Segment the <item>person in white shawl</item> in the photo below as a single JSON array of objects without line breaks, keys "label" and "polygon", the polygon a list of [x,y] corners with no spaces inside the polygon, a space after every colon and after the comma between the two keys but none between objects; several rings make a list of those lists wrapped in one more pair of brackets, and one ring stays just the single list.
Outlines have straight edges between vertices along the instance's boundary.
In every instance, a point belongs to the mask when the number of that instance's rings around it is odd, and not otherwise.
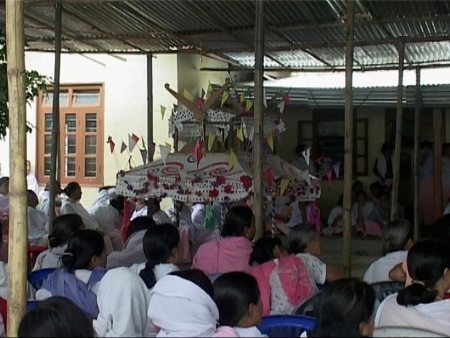
[{"label": "person in white shawl", "polygon": [[148,311],[148,316],[154,325],[160,329],[156,337],[212,337],[216,331],[216,327],[219,316],[218,309],[213,299],[213,287],[209,279],[204,273],[199,270],[184,270],[175,272],[165,276],[160,280],[156,284],[150,293],[150,305]]},{"label": "person in white shawl", "polygon": [[380,152],[377,157],[374,165],[373,172],[378,178],[382,184],[389,186],[393,185],[392,184],[393,174],[393,150],[394,148],[392,144],[386,141],[382,146]]},{"label": "person in white shawl", "polygon": [[147,311],[149,304],[149,294],[146,286],[139,276],[129,269],[124,267],[120,267],[108,271],[101,280],[97,296],[97,301],[99,309],[99,316],[93,321],[93,325],[98,337],[147,337],[152,334],[151,324],[147,316]]},{"label": "person in white shawl", "polygon": [[38,245],[48,247],[48,240],[47,238],[49,227],[48,221],[49,223],[48,217],[45,213],[41,211],[36,209],[38,202],[37,196],[33,190],[27,190],[28,214],[28,241],[30,245]]}]

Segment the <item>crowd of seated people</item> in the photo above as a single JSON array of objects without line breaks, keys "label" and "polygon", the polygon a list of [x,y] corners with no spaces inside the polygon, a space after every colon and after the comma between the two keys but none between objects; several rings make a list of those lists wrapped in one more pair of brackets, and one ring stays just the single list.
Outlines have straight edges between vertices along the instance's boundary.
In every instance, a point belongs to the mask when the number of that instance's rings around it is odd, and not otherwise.
[{"label": "crowd of seated people", "polygon": [[[54,221],[49,236],[39,232],[30,242],[49,246],[37,258],[33,270],[52,269],[36,291],[30,284],[29,299],[39,299],[38,307],[26,313],[19,327],[18,336],[145,337],[257,337],[266,335],[260,330],[264,316],[291,315],[305,303],[314,300],[311,314],[316,320],[316,328],[304,331],[303,336],[313,337],[336,336],[372,336],[374,328],[390,326],[424,329],[439,334],[449,334],[450,323],[445,314],[450,311],[450,299],[446,299],[450,283],[450,254],[443,242],[450,231],[450,217],[435,223],[435,239],[413,243],[410,223],[402,219],[383,223],[379,229],[383,242],[383,255],[369,266],[362,280],[355,278],[344,278],[341,268],[325,263],[321,258],[321,228],[311,222],[307,212],[315,207],[295,201],[290,203],[297,214],[298,224],[289,224],[289,217],[277,224],[278,235],[267,235],[255,241],[255,219],[252,210],[244,203],[229,206],[224,218],[216,205],[179,205],[167,215],[162,211],[157,199],[141,207],[142,201],[135,201],[138,215],[129,215],[124,238],[120,238],[121,208],[114,206],[115,196],[108,189],[101,191],[93,207],[85,208],[80,204],[81,188],[76,183],[64,189],[69,199],[62,202],[61,213]],[[383,192],[372,186],[371,210],[366,204],[361,187],[357,183],[354,187],[355,205],[355,226],[364,224],[366,232],[368,216],[384,217]],[[406,287],[378,302],[372,283],[402,281]],[[0,297],[7,298],[7,262],[0,262]],[[182,237],[181,227],[189,229],[188,247],[193,258],[190,265],[183,259],[186,242]],[[213,229],[205,225],[205,208],[216,209]],[[30,209],[36,207],[35,195],[29,192]],[[41,224],[36,229],[49,229]]]}]

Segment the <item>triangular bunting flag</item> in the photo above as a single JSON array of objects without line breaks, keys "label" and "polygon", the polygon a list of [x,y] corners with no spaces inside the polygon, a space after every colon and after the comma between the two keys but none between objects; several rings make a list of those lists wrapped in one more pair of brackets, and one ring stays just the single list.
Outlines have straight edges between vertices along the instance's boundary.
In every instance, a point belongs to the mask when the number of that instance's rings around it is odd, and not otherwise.
[{"label": "triangular bunting flag", "polygon": [[326,175],[328,182],[331,183],[332,179],[332,172],[331,168],[327,171]]},{"label": "triangular bunting flag", "polygon": [[201,99],[204,99],[206,94],[205,90],[202,88],[201,91],[201,97],[200,95]]},{"label": "triangular bunting flag", "polygon": [[310,159],[310,147],[306,148],[302,153],[303,157],[304,157],[307,164],[309,167]]},{"label": "triangular bunting flag", "polygon": [[280,195],[283,196],[290,182],[290,179],[286,178],[283,178],[280,183]]},{"label": "triangular bunting flag", "polygon": [[340,161],[336,163],[332,166],[332,167],[334,171],[336,178],[339,178],[340,168],[341,161],[340,163]]},{"label": "triangular bunting flag", "polygon": [[272,168],[270,167],[263,173],[263,177],[266,182],[270,185],[272,185],[274,181],[274,173]]},{"label": "triangular bunting flag", "polygon": [[229,93],[228,91],[224,91],[222,95],[221,106],[223,106],[223,105],[227,100],[229,97]]},{"label": "triangular bunting flag", "polygon": [[140,138],[133,133],[132,135],[128,135],[129,139],[129,150],[131,153],[134,149],[137,143],[140,139]]},{"label": "triangular bunting flag", "polygon": [[120,153],[123,153],[127,148],[127,147],[124,141],[122,140],[121,148]]},{"label": "triangular bunting flag", "polygon": [[216,138],[216,135],[214,133],[210,132],[208,136],[208,151],[211,151],[213,145]]},{"label": "triangular bunting flag", "polygon": [[213,90],[213,87],[211,83],[209,81],[207,91],[207,97],[208,97],[212,94]]},{"label": "triangular bunting flag", "polygon": [[148,149],[148,153],[150,157],[153,157],[154,156],[155,148],[156,145],[155,142],[153,142],[149,144]]},{"label": "triangular bunting flag", "polygon": [[164,119],[166,108],[165,106],[161,105],[160,104],[161,119]]},{"label": "triangular bunting flag", "polygon": [[284,101],[285,105],[289,105],[290,101],[290,99],[288,95],[287,94],[283,96],[282,99]]},{"label": "triangular bunting flag", "polygon": [[285,106],[285,101],[283,100],[279,102],[277,106],[281,114],[283,114]]},{"label": "triangular bunting flag", "polygon": [[113,141],[111,136],[108,136],[107,143],[109,144],[110,148],[110,152],[112,153],[114,152],[115,144]]},{"label": "triangular bunting flag", "polygon": [[230,154],[228,160],[228,170],[232,170],[234,168],[238,161],[236,154],[231,149]]},{"label": "triangular bunting flag", "polygon": [[199,163],[204,156],[204,144],[203,140],[199,139],[198,138],[194,147],[193,152],[196,158],[197,162],[197,168]]},{"label": "triangular bunting flag", "polygon": [[186,89],[184,89],[183,96],[188,100],[192,102],[194,101],[193,95]]},{"label": "triangular bunting flag", "polygon": [[170,151],[170,147],[169,147],[166,145],[160,145],[160,151],[161,157],[164,163],[165,166],[166,164],[166,160]]},{"label": "triangular bunting flag", "polygon": [[253,143],[254,131],[254,126],[252,126],[250,130],[249,137],[248,137],[251,143],[252,141]]},{"label": "triangular bunting flag", "polygon": [[187,142],[180,140],[178,142],[178,151],[182,150],[185,146],[186,146]]},{"label": "triangular bunting flag", "polygon": [[267,143],[272,152],[273,152],[274,146],[273,139],[273,135],[271,134],[267,136]]},{"label": "triangular bunting flag", "polygon": [[248,111],[250,110],[253,105],[253,100],[246,100],[245,105],[245,110]]},{"label": "triangular bunting flag", "polygon": [[236,134],[237,139],[238,139],[243,142],[244,141],[243,128],[241,127],[240,126],[237,130],[237,136]]},{"label": "triangular bunting flag", "polygon": [[147,158],[148,154],[148,153],[146,149],[139,149],[143,162],[144,166],[147,163],[148,157]]}]

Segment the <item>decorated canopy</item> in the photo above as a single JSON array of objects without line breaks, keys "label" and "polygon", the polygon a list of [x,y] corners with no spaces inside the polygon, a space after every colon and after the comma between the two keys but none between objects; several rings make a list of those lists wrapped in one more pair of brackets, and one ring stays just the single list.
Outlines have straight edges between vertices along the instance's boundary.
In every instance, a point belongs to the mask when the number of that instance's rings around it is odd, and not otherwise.
[{"label": "decorated canopy", "polygon": [[[208,153],[198,162],[195,154],[171,153],[165,159],[152,162],[119,175],[117,181],[117,193],[129,197],[137,198],[156,197],[167,197],[186,202],[205,202],[210,201],[229,202],[242,200],[248,196],[253,190],[252,174],[253,170],[253,161],[251,155],[241,155],[237,156],[233,152],[229,153]],[[295,195],[301,200],[314,200],[320,197],[321,192],[318,179],[302,171],[275,155],[267,155],[264,160],[264,184],[265,196]]]}]

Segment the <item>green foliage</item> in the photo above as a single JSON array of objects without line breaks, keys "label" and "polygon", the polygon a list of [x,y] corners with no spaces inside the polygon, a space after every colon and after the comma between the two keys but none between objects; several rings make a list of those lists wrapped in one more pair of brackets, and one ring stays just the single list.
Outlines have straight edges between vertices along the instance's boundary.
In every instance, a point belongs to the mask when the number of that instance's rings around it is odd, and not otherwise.
[{"label": "green foliage", "polygon": [[[6,40],[4,35],[0,32],[0,140],[6,136],[9,124],[8,101],[8,86],[6,52]],[[25,75],[26,97],[26,102],[30,105],[40,90],[45,92],[49,83],[50,83],[51,79],[38,73],[39,72],[33,70],[29,71],[25,70]],[[27,122],[27,132],[31,132],[31,127]]]}]

